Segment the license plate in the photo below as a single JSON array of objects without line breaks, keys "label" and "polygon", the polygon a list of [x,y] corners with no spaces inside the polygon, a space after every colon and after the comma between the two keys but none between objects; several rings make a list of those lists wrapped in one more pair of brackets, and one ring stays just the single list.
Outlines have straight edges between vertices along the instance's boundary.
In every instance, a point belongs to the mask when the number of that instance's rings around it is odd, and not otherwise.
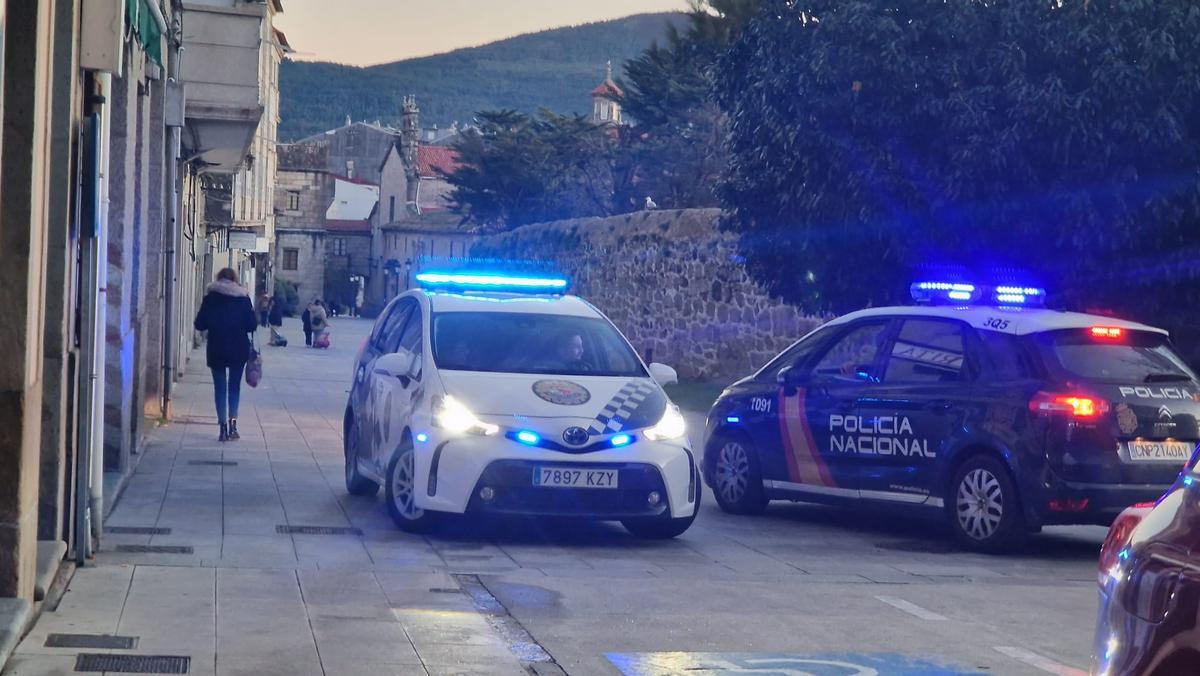
[{"label": "license plate", "polygon": [[1190,459],[1195,448],[1195,444],[1187,442],[1143,441],[1130,441],[1127,445],[1130,460],[1136,462],[1175,462],[1184,463]]},{"label": "license plate", "polygon": [[538,467],[533,470],[532,482],[534,486],[551,487],[614,489],[618,487],[618,470],[604,470]]}]

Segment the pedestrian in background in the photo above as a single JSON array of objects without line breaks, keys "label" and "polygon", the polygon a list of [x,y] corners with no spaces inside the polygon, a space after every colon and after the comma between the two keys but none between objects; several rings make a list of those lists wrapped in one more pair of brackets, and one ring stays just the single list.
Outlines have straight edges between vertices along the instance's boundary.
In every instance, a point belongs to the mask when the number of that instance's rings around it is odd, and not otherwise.
[{"label": "pedestrian in background", "polygon": [[[301,317],[306,346],[312,347],[313,343],[313,334],[311,320],[311,313],[310,309],[314,304],[309,304],[303,312]],[[314,298],[314,303],[317,301]]]},{"label": "pedestrian in background", "polygon": [[310,315],[310,324],[312,328],[312,347],[322,347],[323,338],[325,332],[328,328],[328,313],[323,303],[318,298],[309,306],[308,311]]},{"label": "pedestrian in background", "polygon": [[207,332],[207,363],[213,374],[215,403],[220,430],[219,442],[240,439],[237,427],[241,380],[250,355],[251,343],[250,335],[257,329],[257,317],[248,291],[240,285],[236,271],[226,267],[218,273],[216,281],[209,285],[194,323],[194,329]]},{"label": "pedestrian in background", "polygon": [[270,304],[271,298],[266,294],[262,294],[258,300],[257,310],[259,321],[259,325],[265,329],[268,325]]},{"label": "pedestrian in background", "polygon": [[268,319],[270,327],[271,341],[271,345],[283,347],[287,345],[287,341],[278,330],[282,327],[283,319],[283,302],[276,296],[271,299],[268,314]]}]

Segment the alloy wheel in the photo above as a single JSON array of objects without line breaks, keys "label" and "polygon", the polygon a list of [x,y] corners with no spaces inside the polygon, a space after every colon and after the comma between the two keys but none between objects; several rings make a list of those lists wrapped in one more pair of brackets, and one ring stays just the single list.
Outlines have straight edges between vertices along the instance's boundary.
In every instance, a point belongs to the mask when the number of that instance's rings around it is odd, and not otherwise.
[{"label": "alloy wheel", "polygon": [[745,448],[740,444],[734,441],[729,441],[724,444],[718,453],[715,476],[717,488],[725,502],[735,503],[741,500],[745,494],[748,486],[750,470],[749,460]]},{"label": "alloy wheel", "polygon": [[981,541],[993,536],[999,528],[1004,514],[1004,501],[1003,490],[997,477],[989,470],[982,468],[975,468],[964,476],[958,488],[956,499],[957,517],[964,532],[973,539]]},{"label": "alloy wheel", "polygon": [[395,463],[391,479],[393,502],[398,513],[406,519],[415,520],[421,518],[423,510],[415,506],[415,486],[414,453],[411,448],[402,449],[401,454]]}]

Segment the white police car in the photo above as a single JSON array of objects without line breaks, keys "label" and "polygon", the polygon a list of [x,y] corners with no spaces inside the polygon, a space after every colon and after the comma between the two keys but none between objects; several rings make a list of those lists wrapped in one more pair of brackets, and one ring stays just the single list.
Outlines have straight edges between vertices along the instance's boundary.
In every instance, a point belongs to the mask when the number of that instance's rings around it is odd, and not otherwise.
[{"label": "white police car", "polygon": [[797,342],[755,374],[732,385],[718,399],[709,416],[703,472],[721,508],[734,513],[758,513],[773,499],[837,503],[857,502],[944,519],[964,546],[989,552],[1009,548],[1046,524],[1109,524],[1126,506],[1158,498],[1172,483],[1200,440],[1200,381],[1175,352],[1165,331],[1151,326],[1088,314],[1043,309],[1045,291],[1037,287],[934,281],[912,285],[917,306],[872,308],[837,318]]},{"label": "white police car", "polygon": [[444,514],[489,513],[572,516],[621,521],[634,535],[671,538],[684,532],[696,517],[700,499],[700,477],[681,415],[660,386],[676,381],[676,371],[662,364],[645,365],[613,324],[590,303],[566,294],[567,281],[559,278],[433,271],[416,276],[422,288],[402,294],[384,310],[358,356],[344,422],[345,480],[350,494],[374,495],[383,484],[391,516],[403,530],[420,531]]}]

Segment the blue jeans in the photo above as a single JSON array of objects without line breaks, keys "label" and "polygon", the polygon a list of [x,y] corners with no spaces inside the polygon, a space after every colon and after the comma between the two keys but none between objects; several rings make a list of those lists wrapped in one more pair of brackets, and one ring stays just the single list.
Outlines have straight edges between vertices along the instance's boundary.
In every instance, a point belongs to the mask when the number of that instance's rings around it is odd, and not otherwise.
[{"label": "blue jeans", "polygon": [[240,399],[240,389],[245,363],[230,367],[212,368],[215,394],[215,402],[218,419],[221,424],[226,424],[229,418],[237,418]]}]

